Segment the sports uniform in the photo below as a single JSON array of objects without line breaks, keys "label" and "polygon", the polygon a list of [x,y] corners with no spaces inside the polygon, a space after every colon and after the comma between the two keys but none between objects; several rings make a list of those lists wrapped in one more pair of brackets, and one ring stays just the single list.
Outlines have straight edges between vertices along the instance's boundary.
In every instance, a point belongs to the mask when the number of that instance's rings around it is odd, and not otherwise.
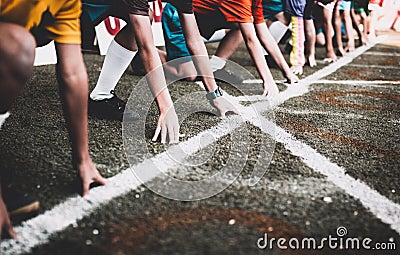
[{"label": "sports uniform", "polygon": [[15,23],[24,27],[34,35],[38,45],[42,45],[51,40],[53,40],[59,43],[72,44],[81,44],[80,26],[81,2],[78,0],[59,0],[55,1],[49,0],[40,0],[36,1],[22,0],[20,1],[0,1],[0,21]]},{"label": "sports uniform", "polygon": [[367,13],[365,14],[369,15],[368,5],[369,1],[367,0],[354,0],[352,3],[353,6],[352,6],[356,14]]},{"label": "sports uniform", "polygon": [[164,40],[166,45],[167,61],[180,58],[180,62],[186,62],[191,61],[190,53],[186,45],[186,41],[183,33],[181,23],[180,23],[178,11],[174,5],[167,3],[163,9],[161,22],[162,22]]},{"label": "sports uniform", "polygon": [[[229,27],[229,22],[253,22],[257,24],[264,22],[261,0],[245,0],[231,1],[205,0],[207,1],[193,0],[193,8],[198,24],[199,30],[202,36],[209,39],[215,31],[220,29]],[[167,60],[177,59],[182,57],[181,62],[191,61],[189,50],[187,48],[181,25],[179,19],[178,13],[179,11],[174,4],[168,4],[163,8],[162,21],[165,43],[166,41]],[[178,0],[169,0],[170,3],[181,2]],[[252,3],[258,4],[252,7]]]},{"label": "sports uniform", "polygon": [[90,17],[91,21],[95,24],[99,23],[107,17],[110,16],[115,16],[122,19],[127,20],[129,14],[140,15],[145,16],[149,16],[149,7],[148,2],[153,0],[82,0],[83,8],[83,12]]},{"label": "sports uniform", "polygon": [[312,10],[314,5],[314,1],[312,0],[285,0],[285,6],[284,11],[290,15],[308,20],[313,18],[312,14]]},{"label": "sports uniform", "polygon": [[282,0],[262,0],[262,4],[263,8],[264,18],[267,19],[274,21],[276,21],[275,15],[281,12],[283,12],[283,5]]},{"label": "sports uniform", "polygon": [[183,13],[193,13],[193,1],[191,0],[166,0],[166,2],[168,2],[172,4],[178,11],[178,12]]},{"label": "sports uniform", "polygon": [[351,9],[352,4],[352,0],[340,0],[339,6],[339,10],[342,11],[350,11]]},{"label": "sports uniform", "polygon": [[290,54],[290,62],[292,66],[304,66],[305,62],[304,47],[305,38],[304,29],[304,20],[309,20],[313,19],[312,10],[315,3],[311,0],[285,0],[285,12],[291,16],[292,28],[292,44],[293,48]]},{"label": "sports uniform", "polygon": [[230,0],[193,0],[193,7],[199,26],[199,30],[203,37],[209,39],[215,31],[224,28],[229,28],[229,23],[250,23],[259,24],[264,22],[263,9],[261,0],[238,0],[234,1]]}]

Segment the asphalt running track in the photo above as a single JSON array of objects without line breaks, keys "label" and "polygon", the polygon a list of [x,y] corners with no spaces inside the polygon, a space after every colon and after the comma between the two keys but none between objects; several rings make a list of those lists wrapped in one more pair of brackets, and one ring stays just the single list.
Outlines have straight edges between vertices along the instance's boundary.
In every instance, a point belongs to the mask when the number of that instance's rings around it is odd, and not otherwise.
[{"label": "asphalt running track", "polygon": [[[271,123],[268,115],[261,117],[253,115],[250,106],[256,108],[262,116],[268,104],[257,95],[243,96],[225,88],[232,95],[246,122],[237,121],[238,126],[245,125],[250,134],[249,146],[250,150],[242,175],[226,190],[208,199],[192,202],[180,202],[161,197],[146,188],[134,177],[124,154],[121,133],[121,123],[89,119],[91,152],[101,173],[112,178],[106,187],[93,189],[90,196],[84,199],[77,196],[75,175],[69,164],[69,150],[56,89],[53,66],[39,67],[16,105],[15,110],[0,135],[3,146],[0,161],[6,173],[13,172],[15,185],[40,199],[42,208],[38,216],[17,225],[16,230],[21,234],[17,240],[3,240],[0,254],[245,254],[379,254],[377,250],[348,250],[342,249],[308,250],[258,249],[256,241],[266,233],[271,237],[310,237],[321,239],[330,235],[337,237],[337,229],[347,229],[347,237],[370,238],[375,242],[399,244],[400,223],[399,170],[400,74],[400,49],[391,33],[384,36],[378,44],[359,48],[353,53],[329,65],[319,62],[318,71],[307,68],[300,84],[293,86],[280,85],[281,94],[272,101],[275,123]],[[225,123],[213,115],[200,113],[189,118],[182,126],[183,139],[179,146],[190,155],[183,160],[190,165],[211,147],[216,151],[210,162],[196,167],[188,167],[173,161],[168,157],[168,149],[158,144],[149,143],[150,152],[145,160],[138,160],[133,169],[146,169],[149,159],[157,158],[162,169],[177,175],[181,173],[207,177],[209,168],[224,164],[234,150],[229,144],[231,130],[223,129]],[[273,157],[263,178],[254,186],[248,186],[246,181],[258,159],[260,141],[276,141]],[[84,55],[92,87],[98,76],[102,58],[95,55]],[[125,99],[129,97],[131,85],[137,83],[140,78],[126,74],[121,81],[117,91]],[[255,69],[243,46],[231,59],[255,74]],[[174,98],[199,89],[198,84],[181,82],[171,91]],[[203,148],[198,147],[199,141],[205,134],[212,135],[218,140],[202,144]],[[255,90],[260,89],[255,80],[248,80],[246,85]],[[278,80],[282,78],[278,70],[273,69],[273,74]],[[157,176],[149,176],[148,183],[157,182]],[[323,50],[318,49],[317,58],[322,60]],[[392,250],[385,250],[381,254],[397,254]],[[149,118],[153,123],[156,115],[154,110]],[[213,50],[216,45],[210,44],[208,49]]]}]

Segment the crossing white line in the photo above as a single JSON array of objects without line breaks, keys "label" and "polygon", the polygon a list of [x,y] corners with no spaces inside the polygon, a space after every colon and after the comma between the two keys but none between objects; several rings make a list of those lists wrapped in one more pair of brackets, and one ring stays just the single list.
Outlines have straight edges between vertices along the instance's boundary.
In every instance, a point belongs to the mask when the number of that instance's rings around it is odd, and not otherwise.
[{"label": "crossing white line", "polygon": [[[315,81],[315,83],[333,84],[352,85],[365,85],[363,86],[370,85],[380,85],[384,84],[393,85],[398,85],[400,84],[400,80],[367,80],[369,81],[363,80],[321,80],[323,79]],[[245,84],[258,84],[262,83],[262,80],[256,79],[250,79],[242,81]],[[279,83],[285,83],[285,81],[280,81],[282,82],[276,82]],[[297,85],[293,85],[291,86],[295,86]]]},{"label": "crossing white line", "polygon": [[[315,171],[320,173],[326,176],[328,181],[330,181],[342,189],[348,194],[359,200],[363,205],[366,208],[383,222],[389,224],[393,230],[400,234],[400,205],[395,203],[371,188],[363,182],[355,179],[347,174],[346,173],[345,169],[332,162],[327,158],[319,153],[308,145],[300,141],[280,127],[276,126],[274,128],[275,141],[281,143],[294,155],[300,157],[303,162]],[[270,121],[262,117],[257,117],[257,119],[248,119],[252,124],[259,127],[263,132],[272,135],[268,129],[265,129],[266,126],[274,125],[274,123],[270,123]]]},{"label": "crossing white line", "polygon": [[[20,226],[16,227],[15,230],[19,234],[17,239],[4,240],[1,244],[1,254],[17,254],[29,252],[33,247],[47,242],[49,237],[53,234],[62,230],[81,219],[92,212],[101,205],[116,197],[123,195],[135,189],[142,184],[141,181],[145,183],[157,177],[160,171],[165,173],[171,169],[179,166],[178,162],[182,162],[185,158],[210,145],[214,141],[211,139],[200,139],[206,134],[218,139],[225,135],[242,124],[244,119],[237,115],[222,121],[215,126],[207,130],[200,133],[184,142],[179,143],[179,148],[187,154],[181,154],[182,158],[171,158],[170,153],[176,149],[172,146],[166,151],[157,155],[153,158],[144,160],[143,162],[131,168],[125,170],[108,180],[108,184],[91,190],[90,194],[84,198],[77,196],[68,199],[45,213],[25,222]],[[140,182],[132,172],[145,172],[145,175],[140,174],[141,178]]]},{"label": "crossing white line", "polygon": [[[134,176],[130,168],[111,178],[107,186],[101,187],[91,190],[90,194],[87,198],[83,198],[76,196],[68,199],[64,202],[36,217],[23,223],[14,229],[19,233],[19,237],[14,240],[6,240],[1,243],[1,254],[17,254],[29,252],[35,246],[46,243],[51,235],[64,229],[71,224],[75,223],[92,212],[101,205],[116,197],[124,194],[135,189],[141,184]],[[347,64],[373,46],[373,45],[359,47],[357,50],[304,79],[297,85],[288,87],[288,89],[278,95],[273,101],[273,106],[277,106],[282,103],[291,98],[303,95],[309,91],[309,85],[326,76],[332,73],[342,66]],[[215,135],[213,136],[217,138],[229,133],[231,131],[226,129],[227,124],[222,121],[216,126],[197,135],[184,142],[180,143],[180,147],[190,156],[200,149],[197,145],[207,146],[208,144],[197,142],[204,133]],[[176,161],[170,162],[169,152],[167,151],[159,154],[153,158],[166,171],[176,167]],[[323,172],[320,165],[314,160],[326,160],[311,148],[307,150],[314,154],[311,158],[305,158],[307,164],[315,166],[317,170]],[[135,171],[147,171],[154,166],[154,161],[149,159],[135,166]],[[278,142],[287,143],[287,139],[293,139],[283,130],[278,128]],[[258,102],[251,107],[255,107],[259,113],[266,110],[269,106],[268,102]],[[294,154],[297,153],[298,146],[304,146],[301,142],[293,140],[288,146]],[[379,211],[374,207],[370,210],[375,213],[386,222],[392,220],[386,218],[384,212]],[[228,119],[238,125],[244,120],[239,117],[232,116]],[[336,177],[329,172],[326,175],[332,175],[331,180],[335,183],[341,180],[341,176]],[[344,178],[343,180],[346,185],[352,184],[352,180]],[[149,181],[156,177],[150,173],[145,181]],[[394,224],[393,228],[399,232],[399,226]],[[373,199],[380,199],[379,196],[373,193]],[[245,110],[251,108],[237,105]],[[358,192],[353,195],[358,198]],[[333,164],[331,169],[336,169]],[[363,202],[364,197],[359,198]],[[331,166],[328,162],[323,163]],[[351,192],[348,187],[346,191]],[[232,122],[228,123],[232,126]]]},{"label": "crossing white line", "polygon": [[337,113],[324,111],[304,110],[296,110],[277,107],[275,110],[275,111],[282,112],[290,114],[301,115],[321,115],[334,116],[343,118],[356,119],[363,119],[366,117],[360,114],[346,113]]}]

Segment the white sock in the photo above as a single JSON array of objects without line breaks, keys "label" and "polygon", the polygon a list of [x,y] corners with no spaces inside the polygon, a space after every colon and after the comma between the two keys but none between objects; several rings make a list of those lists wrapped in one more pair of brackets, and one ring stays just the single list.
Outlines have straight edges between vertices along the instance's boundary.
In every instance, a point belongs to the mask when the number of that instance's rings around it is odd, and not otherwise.
[{"label": "white sock", "polygon": [[217,71],[217,70],[221,69],[225,66],[226,62],[226,60],[218,57],[217,56],[213,55],[210,60],[211,68],[213,72]]},{"label": "white sock", "polygon": [[113,39],[108,49],[102,68],[100,75],[95,88],[90,94],[90,98],[94,100],[98,100],[105,99],[113,97],[110,91],[114,90],[119,80],[129,65],[135,55],[136,55],[137,51],[132,51],[125,48],[119,44]]},{"label": "white sock", "polygon": [[0,114],[0,130],[1,128],[1,127],[5,121],[9,116],[10,115],[9,112],[7,112],[3,114]]}]

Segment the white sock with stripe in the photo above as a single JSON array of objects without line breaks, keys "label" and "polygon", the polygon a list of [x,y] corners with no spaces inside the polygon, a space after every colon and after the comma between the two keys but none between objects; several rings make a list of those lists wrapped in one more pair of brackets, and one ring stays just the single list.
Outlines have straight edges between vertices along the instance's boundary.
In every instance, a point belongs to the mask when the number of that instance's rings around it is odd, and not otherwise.
[{"label": "white sock with stripe", "polygon": [[90,94],[90,98],[94,100],[98,100],[107,99],[113,97],[110,91],[114,90],[119,80],[129,65],[135,55],[136,55],[137,51],[132,51],[125,48],[119,44],[113,39],[108,49],[102,68],[100,75],[95,88]]}]

